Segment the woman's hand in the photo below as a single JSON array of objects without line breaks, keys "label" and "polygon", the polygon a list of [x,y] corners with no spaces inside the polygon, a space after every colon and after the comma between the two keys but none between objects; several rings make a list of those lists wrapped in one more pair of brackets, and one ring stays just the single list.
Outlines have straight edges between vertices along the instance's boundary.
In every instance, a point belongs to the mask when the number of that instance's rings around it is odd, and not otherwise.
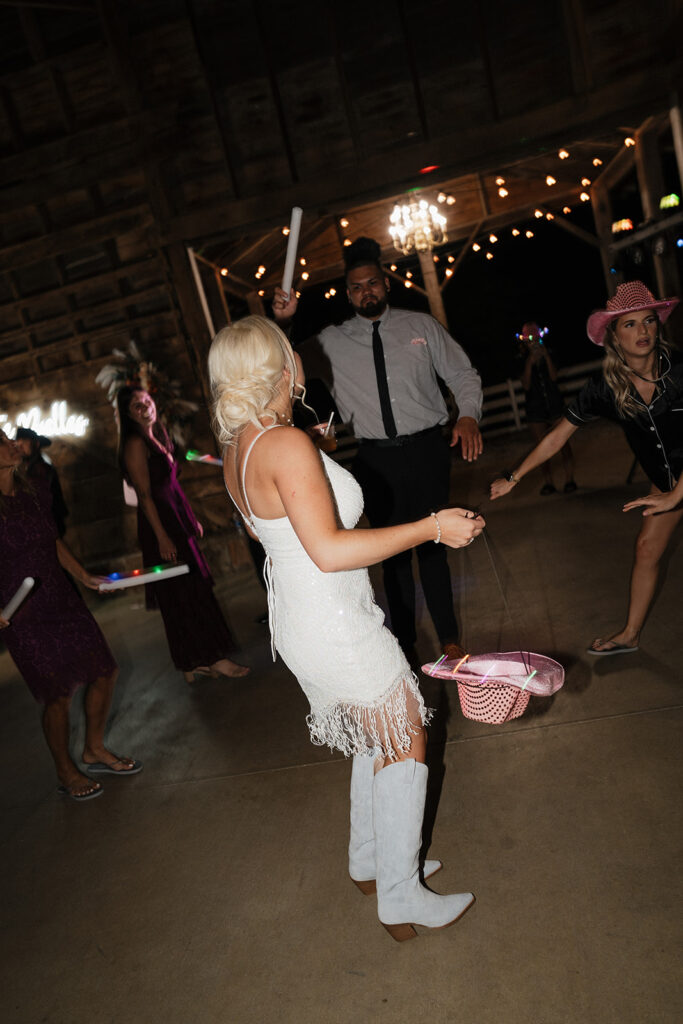
[{"label": "woman's hand", "polygon": [[109,577],[98,575],[94,575],[84,572],[82,576],[78,579],[82,584],[89,589],[97,591],[100,589],[101,585],[110,581]]},{"label": "woman's hand", "polygon": [[175,544],[171,538],[165,533],[164,533],[157,537],[162,562],[169,562],[177,560],[177,549]]},{"label": "woman's hand", "polygon": [[437,514],[441,532],[441,542],[450,547],[457,548],[466,546],[481,534],[486,524],[482,516],[461,508],[448,508],[440,510]]},{"label": "woman's hand", "polygon": [[649,495],[632,501],[627,503],[623,506],[623,511],[629,511],[638,507],[643,507],[643,516],[649,516],[673,510],[677,507],[681,499],[673,492]]},{"label": "woman's hand", "polygon": [[272,306],[274,316],[276,321],[279,325],[288,324],[295,315],[298,304],[295,289],[292,288],[289,295],[277,286],[274,291],[274,296]]},{"label": "woman's hand", "polygon": [[516,481],[511,481],[504,478],[499,478],[494,480],[490,487],[490,496],[491,500],[495,500],[508,494],[516,485]]},{"label": "woman's hand", "polygon": [[204,534],[204,530],[203,526],[201,522],[197,520],[195,524],[196,534],[199,539],[203,538]]}]

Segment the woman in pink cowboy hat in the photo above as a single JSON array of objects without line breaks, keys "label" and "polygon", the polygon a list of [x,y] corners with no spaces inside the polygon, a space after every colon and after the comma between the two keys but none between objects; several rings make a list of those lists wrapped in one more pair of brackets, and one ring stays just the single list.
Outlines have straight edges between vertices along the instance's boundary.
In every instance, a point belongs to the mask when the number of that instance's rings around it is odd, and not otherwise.
[{"label": "woman in pink cowboy hat", "polygon": [[496,480],[491,487],[491,499],[503,497],[527,474],[558,452],[580,425],[604,416],[619,423],[629,444],[652,484],[649,496],[624,504],[624,512],[642,505],[644,518],[636,544],[627,620],[624,628],[607,638],[596,638],[587,650],[590,655],[603,656],[637,651],[640,633],[655,592],[659,562],[683,513],[683,356],[673,352],[661,336],[660,329],[678,303],[677,297],[658,301],[641,281],[622,283],[604,309],[592,313],[587,322],[588,337],[606,350],[603,367],[587,382],[565,412],[565,416],[509,477]]}]

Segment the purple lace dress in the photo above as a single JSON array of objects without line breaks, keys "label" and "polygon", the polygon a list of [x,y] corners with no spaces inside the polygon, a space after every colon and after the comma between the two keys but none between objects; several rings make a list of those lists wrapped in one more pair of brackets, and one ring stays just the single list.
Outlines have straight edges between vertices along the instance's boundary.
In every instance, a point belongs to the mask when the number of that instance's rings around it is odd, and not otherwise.
[{"label": "purple lace dress", "polygon": [[118,667],[98,626],[75,587],[70,584],[58,560],[56,548],[57,532],[51,509],[52,498],[49,488],[43,480],[35,480],[32,492],[18,491],[15,496],[3,498],[4,507],[0,515],[0,608],[4,607],[26,576],[32,576],[37,582],[1,636],[35,699],[43,705],[72,694],[79,687],[111,673]]},{"label": "purple lace dress", "polygon": [[[190,574],[147,585],[147,608],[160,608],[173,663],[180,671],[189,671],[201,665],[210,665],[234,652],[236,645],[213,593],[213,582],[208,565],[198,544],[198,524],[188,500],[177,481],[178,465],[175,459],[168,458],[156,445],[145,439],[149,452],[148,464],[151,494],[164,529],[176,545],[179,562],[186,562],[190,567]],[[161,557],[156,536],[142,509],[138,505],[138,535],[144,566],[159,564]]]}]

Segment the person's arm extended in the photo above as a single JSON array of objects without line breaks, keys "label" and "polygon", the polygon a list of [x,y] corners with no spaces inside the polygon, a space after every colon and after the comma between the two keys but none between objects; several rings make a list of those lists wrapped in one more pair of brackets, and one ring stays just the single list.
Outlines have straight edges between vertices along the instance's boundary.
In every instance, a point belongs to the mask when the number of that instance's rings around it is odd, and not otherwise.
[{"label": "person's arm extended", "polygon": [[151,495],[151,488],[147,453],[144,441],[139,437],[131,437],[126,444],[124,455],[125,465],[132,484],[137,494],[139,505],[151,526],[158,542],[162,561],[171,561],[176,558],[177,554],[176,546],[163,527],[154,501]]},{"label": "person's arm extended", "polygon": [[494,500],[505,495],[528,473],[535,469],[560,451],[564,445],[578,428],[566,418],[562,418],[558,424],[554,427],[530,453],[512,474],[514,479],[510,480],[500,478],[494,481],[491,486],[491,499]]},{"label": "person's arm extended", "polygon": [[97,590],[106,578],[101,576],[96,576],[89,574],[61,539],[56,539],[56,547],[58,559],[62,567],[81,583],[90,589]]},{"label": "person's arm extended", "polygon": [[[344,571],[369,566],[427,541],[434,541],[438,534],[437,524],[432,514],[412,523],[377,529],[345,529],[338,524],[328,481],[323,469],[319,453],[308,436],[295,428],[286,428],[271,432],[267,448],[263,453],[265,476],[271,478],[286,514],[307,554],[322,572]],[[442,542],[452,547],[463,547],[483,530],[485,524],[482,517],[474,518],[463,509],[445,509],[437,512]]]}]

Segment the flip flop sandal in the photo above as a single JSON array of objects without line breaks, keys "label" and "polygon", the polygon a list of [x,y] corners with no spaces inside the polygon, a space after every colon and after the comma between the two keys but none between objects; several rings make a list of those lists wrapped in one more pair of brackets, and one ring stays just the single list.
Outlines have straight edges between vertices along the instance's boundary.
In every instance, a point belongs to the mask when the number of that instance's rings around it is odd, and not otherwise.
[{"label": "flip flop sandal", "polygon": [[623,644],[617,644],[615,643],[613,647],[605,650],[596,650],[592,647],[586,648],[586,653],[595,656],[608,656],[626,653],[633,653],[639,650],[639,646],[631,646]]},{"label": "flip flop sandal", "polygon": [[142,762],[137,760],[129,759],[127,760],[133,760],[133,764],[117,770],[114,765],[125,765],[125,759],[120,758],[110,763],[97,762],[91,764],[86,762],[82,762],[87,773],[96,775],[107,774],[118,776],[123,776],[134,775],[138,773],[142,770],[143,766]]},{"label": "flip flop sandal", "polygon": [[72,792],[72,788],[63,785],[57,786],[57,791],[59,795],[66,796],[77,802],[82,802],[99,797],[104,794],[104,790],[98,783],[97,787],[84,793],[76,793]]}]

